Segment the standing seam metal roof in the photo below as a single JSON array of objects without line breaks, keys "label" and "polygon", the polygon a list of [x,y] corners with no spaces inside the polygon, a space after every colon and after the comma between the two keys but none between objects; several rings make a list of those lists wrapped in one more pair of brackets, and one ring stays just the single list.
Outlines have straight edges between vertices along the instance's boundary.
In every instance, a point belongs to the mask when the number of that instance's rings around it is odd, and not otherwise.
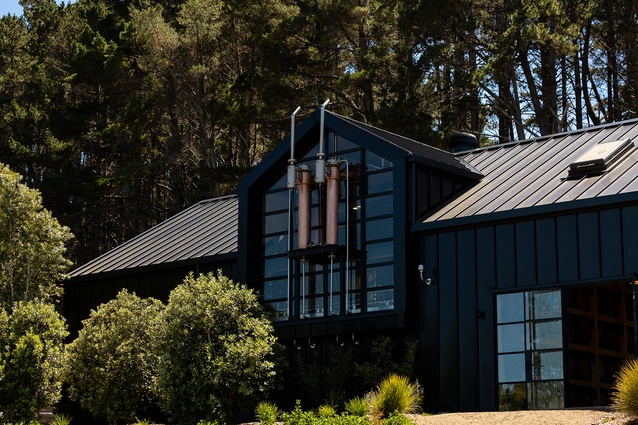
[{"label": "standing seam metal roof", "polygon": [[638,120],[630,120],[551,136],[478,149],[462,155],[463,159],[486,176],[465,192],[426,218],[424,223],[441,221],[513,210],[621,194],[638,191],[638,150],[635,145],[622,155],[604,174],[567,180],[569,165],[599,142],[630,138],[634,143],[638,142]]},{"label": "standing seam metal roof", "polygon": [[190,207],[88,263],[72,271],[69,275],[72,277],[147,266],[237,252],[238,228],[238,199],[235,195],[202,201]]}]

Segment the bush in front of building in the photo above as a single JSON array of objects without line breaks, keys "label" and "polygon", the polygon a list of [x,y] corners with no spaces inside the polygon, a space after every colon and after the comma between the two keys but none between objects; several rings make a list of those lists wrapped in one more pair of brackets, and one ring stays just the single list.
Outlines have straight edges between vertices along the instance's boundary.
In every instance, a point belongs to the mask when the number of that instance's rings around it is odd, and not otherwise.
[{"label": "bush in front of building", "polygon": [[39,408],[53,405],[60,399],[62,382],[64,339],[68,334],[65,321],[52,304],[37,300],[16,302],[11,310],[0,307],[0,412],[4,412],[0,419],[0,423],[29,422],[35,419]]},{"label": "bush in front of building", "polygon": [[89,318],[85,320],[77,338],[68,346],[66,376],[70,398],[79,402],[82,407],[94,415],[106,418],[109,423],[116,423],[121,420],[132,422],[138,417],[142,417],[156,401],[153,389],[158,359],[153,342],[159,324],[158,319],[163,308],[162,302],[152,298],[143,299],[123,289],[114,299],[92,311]]},{"label": "bush in front of building", "polygon": [[276,342],[271,322],[266,318],[255,292],[219,274],[202,275],[196,278],[192,275],[187,276],[183,283],[173,290],[163,314],[157,348],[160,358],[157,378],[159,393],[162,406],[175,423],[186,425],[196,424],[201,420],[219,420],[228,423],[235,413],[254,406],[254,400],[263,398],[275,379],[274,347]]},{"label": "bush in front of building", "polygon": [[625,361],[618,373],[616,375],[616,379],[614,385],[611,399],[613,408],[621,412],[625,413],[634,417],[638,417],[638,359],[632,358]]},{"label": "bush in front of building", "polygon": [[394,413],[402,414],[409,413],[415,413],[419,411],[422,398],[422,389],[418,383],[412,383],[407,377],[391,374],[380,383],[377,388],[368,394],[367,397],[370,401],[371,409],[373,415],[378,415],[383,418],[387,418]]}]

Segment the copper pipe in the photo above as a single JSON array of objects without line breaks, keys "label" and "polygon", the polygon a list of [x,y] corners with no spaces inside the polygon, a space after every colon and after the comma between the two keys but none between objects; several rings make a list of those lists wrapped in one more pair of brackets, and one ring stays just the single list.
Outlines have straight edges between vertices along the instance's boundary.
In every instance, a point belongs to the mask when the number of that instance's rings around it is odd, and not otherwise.
[{"label": "copper pipe", "polygon": [[308,247],[310,236],[310,217],[311,177],[310,168],[306,165],[302,165],[298,168],[300,176],[298,187],[299,198],[298,201],[298,249],[304,249]]},{"label": "copper pipe", "polygon": [[330,160],[328,163],[327,192],[326,210],[326,237],[325,241],[327,245],[336,245],[338,242],[338,205],[339,201],[340,169],[338,161]]}]

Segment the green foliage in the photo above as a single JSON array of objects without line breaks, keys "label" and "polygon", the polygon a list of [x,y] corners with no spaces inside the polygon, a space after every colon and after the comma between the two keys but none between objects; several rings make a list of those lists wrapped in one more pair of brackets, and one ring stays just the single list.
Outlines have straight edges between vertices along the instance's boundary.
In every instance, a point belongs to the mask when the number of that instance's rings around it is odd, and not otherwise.
[{"label": "green foliage", "polygon": [[64,273],[71,263],[64,258],[66,242],[72,238],[69,230],[59,224],[43,206],[39,192],[24,185],[19,175],[11,171],[4,165],[0,163],[0,307],[11,308],[15,301],[36,299],[56,301],[63,291],[57,283],[66,277]]},{"label": "green foliage", "polygon": [[422,398],[422,390],[418,383],[411,383],[408,378],[392,374],[379,384],[375,390],[369,394],[372,410],[375,412],[379,412],[383,417],[387,417],[394,412],[401,413],[415,413],[420,409],[420,405]]},{"label": "green foliage", "polygon": [[0,307],[0,411],[4,412],[0,421],[16,422],[33,420],[39,408],[55,404],[61,397],[63,362],[63,340],[68,334],[64,319],[55,309],[54,305],[36,300],[34,301],[19,301],[14,304],[12,311]]},{"label": "green foliage", "polygon": [[638,359],[632,358],[624,362],[616,377],[611,398],[613,408],[619,411],[634,417],[638,417]]},{"label": "green foliage", "polygon": [[69,416],[64,414],[55,414],[53,420],[50,425],[70,425],[73,419]]},{"label": "green foliage", "polygon": [[294,409],[290,412],[285,412],[281,414],[281,419],[285,425],[311,425],[315,423],[317,419],[313,412],[308,411],[304,411],[301,407],[300,400],[297,400]]},{"label": "green foliage", "polygon": [[345,410],[350,414],[356,416],[365,416],[369,413],[370,407],[369,401],[362,397],[356,397],[347,401],[345,404]]},{"label": "green foliage", "polygon": [[414,425],[417,423],[405,415],[401,413],[396,412],[392,412],[387,418],[382,419],[381,424],[384,425]]},{"label": "green foliage", "polygon": [[211,420],[215,419],[228,420],[239,408],[252,406],[255,398],[263,398],[273,382],[275,365],[273,360],[275,339],[270,321],[266,318],[254,292],[220,274],[211,274],[196,278],[191,274],[170,295],[168,304],[162,316],[162,325],[157,349],[161,357],[158,375],[158,386],[163,408],[179,424],[196,424],[199,419]]},{"label": "green foliage", "polygon": [[163,305],[156,299],[142,299],[124,290],[118,294],[116,298],[92,311],[90,317],[84,321],[78,336],[68,347],[68,357],[66,379],[69,385],[69,396],[94,415],[104,417],[112,424],[120,420],[132,421],[154,402],[153,389],[158,357],[154,350],[153,341],[156,336],[159,318]]},{"label": "green foliage", "polygon": [[260,423],[264,425],[274,425],[277,420],[281,414],[281,412],[275,402],[261,401],[257,406],[255,410],[255,414]]},{"label": "green foliage", "polygon": [[335,407],[329,404],[323,404],[318,407],[317,412],[318,416],[322,418],[329,418],[335,416],[337,413]]},{"label": "green foliage", "polygon": [[312,412],[302,410],[298,399],[295,407],[292,412],[282,414],[281,417],[284,425],[369,425],[370,421],[367,417],[355,416],[345,413],[338,415],[334,414],[334,409],[331,415],[326,414],[324,415],[316,415]]}]

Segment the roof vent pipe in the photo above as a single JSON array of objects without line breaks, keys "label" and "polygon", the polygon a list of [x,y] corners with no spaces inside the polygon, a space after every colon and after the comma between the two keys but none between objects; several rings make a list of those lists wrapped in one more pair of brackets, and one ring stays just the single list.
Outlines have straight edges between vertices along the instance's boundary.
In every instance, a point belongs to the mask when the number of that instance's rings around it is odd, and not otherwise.
[{"label": "roof vent pipe", "polygon": [[320,184],[325,184],[325,170],[324,137],[324,130],[325,112],[325,108],[330,101],[328,98],[321,106],[320,119],[320,136],[319,153],[317,154],[317,158],[315,170],[315,183]]},{"label": "roof vent pipe", "polygon": [[290,191],[295,188],[297,179],[295,166],[296,162],[294,155],[295,133],[295,119],[297,114],[301,108],[299,105],[292,114],[291,117],[291,121],[290,144],[291,142],[290,151],[290,158],[288,162],[287,175],[287,187]]},{"label": "roof vent pipe", "polygon": [[475,149],[479,147],[478,140],[476,136],[470,133],[462,132],[453,132],[450,138],[448,143],[452,153],[460,152]]}]

